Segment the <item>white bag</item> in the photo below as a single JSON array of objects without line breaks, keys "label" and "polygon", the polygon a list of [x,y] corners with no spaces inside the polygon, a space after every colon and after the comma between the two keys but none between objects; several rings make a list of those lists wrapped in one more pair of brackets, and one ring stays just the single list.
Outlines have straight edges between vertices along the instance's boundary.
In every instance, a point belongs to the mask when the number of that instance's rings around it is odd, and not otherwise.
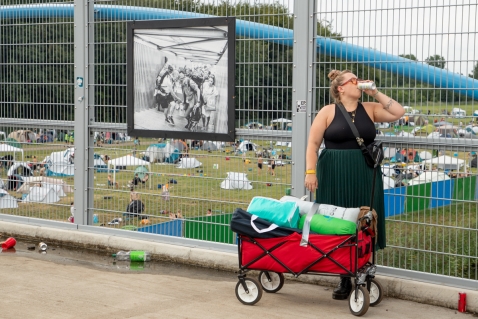
[{"label": "white bag", "polygon": [[357,221],[358,216],[360,212],[360,208],[348,208],[340,207],[332,205],[324,204],[320,204],[316,213],[319,214],[333,217],[350,221],[356,223]]}]

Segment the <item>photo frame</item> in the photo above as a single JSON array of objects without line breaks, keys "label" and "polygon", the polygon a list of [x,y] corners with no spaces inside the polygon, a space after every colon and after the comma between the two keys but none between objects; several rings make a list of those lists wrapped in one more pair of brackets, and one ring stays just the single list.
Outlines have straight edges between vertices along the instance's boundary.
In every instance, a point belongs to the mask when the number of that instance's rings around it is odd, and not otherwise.
[{"label": "photo frame", "polygon": [[234,101],[235,79],[235,27],[236,21],[234,17],[138,21],[127,22],[127,131],[129,136],[224,141],[235,141],[235,108]]}]

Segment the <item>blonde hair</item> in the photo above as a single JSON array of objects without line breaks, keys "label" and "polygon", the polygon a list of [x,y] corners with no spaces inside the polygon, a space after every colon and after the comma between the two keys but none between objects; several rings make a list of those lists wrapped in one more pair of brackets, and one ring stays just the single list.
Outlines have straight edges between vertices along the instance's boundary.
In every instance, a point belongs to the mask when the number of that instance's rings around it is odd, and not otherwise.
[{"label": "blonde hair", "polygon": [[340,92],[338,91],[338,87],[340,86],[344,79],[344,75],[348,73],[352,73],[352,71],[348,70],[341,71],[337,70],[331,70],[328,75],[328,79],[329,78],[331,82],[330,89],[330,93],[333,98],[335,103],[340,102]]}]

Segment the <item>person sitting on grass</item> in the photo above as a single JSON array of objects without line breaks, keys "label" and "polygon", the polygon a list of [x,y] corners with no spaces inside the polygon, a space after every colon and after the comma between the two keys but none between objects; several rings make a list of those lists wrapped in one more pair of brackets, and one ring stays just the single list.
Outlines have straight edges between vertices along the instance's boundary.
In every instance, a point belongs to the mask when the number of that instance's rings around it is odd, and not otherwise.
[{"label": "person sitting on grass", "polygon": [[137,186],[140,182],[141,184],[141,179],[139,178],[138,173],[136,173],[133,179],[130,183],[131,188],[132,187]]},{"label": "person sitting on grass", "polygon": [[147,182],[149,179],[149,175],[150,174],[146,173],[143,178],[142,180],[141,178],[141,181],[143,184]]},{"label": "person sitting on grass", "polygon": [[117,189],[119,188],[119,185],[117,181],[116,183],[113,179],[111,174],[108,174],[108,187],[113,187]]}]

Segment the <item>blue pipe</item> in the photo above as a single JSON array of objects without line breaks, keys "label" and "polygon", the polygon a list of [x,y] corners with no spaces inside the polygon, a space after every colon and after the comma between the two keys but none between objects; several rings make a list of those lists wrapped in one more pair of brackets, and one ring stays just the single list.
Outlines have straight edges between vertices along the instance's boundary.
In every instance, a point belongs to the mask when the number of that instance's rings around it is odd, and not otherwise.
[{"label": "blue pipe", "polygon": [[[449,89],[472,98],[478,100],[478,81],[469,77],[421,63],[375,50],[362,47],[328,38],[317,37],[317,48],[320,53],[332,56],[350,62],[358,62],[369,66],[423,82],[438,87]],[[145,20],[212,17],[214,16],[173,10],[126,6],[95,5],[95,20]],[[41,18],[73,18],[74,13],[72,4],[36,4],[34,5],[24,5],[4,6],[0,7],[0,19]],[[237,36],[259,39],[288,46],[293,46],[293,30],[242,20],[236,20],[236,32]]]}]

